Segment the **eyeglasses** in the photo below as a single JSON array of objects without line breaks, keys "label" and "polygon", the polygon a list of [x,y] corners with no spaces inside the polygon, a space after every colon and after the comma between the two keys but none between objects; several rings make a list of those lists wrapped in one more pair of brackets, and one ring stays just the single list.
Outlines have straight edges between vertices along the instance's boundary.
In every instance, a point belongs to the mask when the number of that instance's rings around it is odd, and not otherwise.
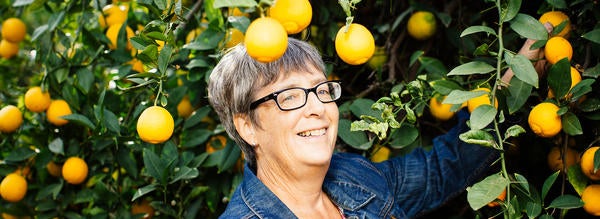
[{"label": "eyeglasses", "polygon": [[304,106],[306,104],[309,92],[314,92],[320,102],[325,103],[333,102],[339,99],[341,95],[341,83],[338,81],[328,81],[317,84],[315,87],[307,89],[298,87],[284,89],[279,91],[274,92],[251,103],[250,108],[254,109],[262,103],[272,99],[276,102],[277,106],[283,111],[288,111],[298,109]]}]

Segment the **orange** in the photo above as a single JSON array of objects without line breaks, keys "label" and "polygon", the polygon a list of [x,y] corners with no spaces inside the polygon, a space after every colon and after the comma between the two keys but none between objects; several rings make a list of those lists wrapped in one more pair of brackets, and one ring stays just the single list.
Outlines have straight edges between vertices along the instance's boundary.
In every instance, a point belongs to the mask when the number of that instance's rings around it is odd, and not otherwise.
[{"label": "orange", "polygon": [[408,21],[407,26],[407,30],[410,36],[418,40],[424,40],[428,39],[435,34],[436,30],[436,19],[434,15],[430,12],[426,11],[417,11],[411,15]]},{"label": "orange", "polygon": [[373,55],[375,51],[375,44],[373,36],[369,30],[360,24],[353,23],[348,26],[342,26],[337,33],[335,40],[335,48],[338,55],[342,60],[348,64],[353,65],[358,65],[366,63]]},{"label": "orange", "polygon": [[388,60],[388,56],[386,51],[384,47],[380,46],[376,46],[374,54],[368,61],[367,64],[371,69],[376,70],[381,68],[386,64]]},{"label": "orange", "polygon": [[16,173],[10,173],[4,178],[0,184],[0,194],[5,201],[12,202],[18,202],[22,200],[25,196],[27,191],[27,183],[26,179],[22,176]]},{"label": "orange", "polygon": [[[497,200],[504,201],[506,197],[506,194],[507,192],[505,188],[500,195],[496,198]],[[487,204],[490,207],[496,207],[500,205],[501,204],[497,201],[493,201]]]},{"label": "orange", "polygon": [[172,116],[165,108],[158,106],[152,106],[145,109],[141,114],[138,119],[137,124],[137,132],[141,140],[148,143],[155,144],[162,143],[168,140],[171,136],[174,130],[174,120]]},{"label": "orange", "polygon": [[[472,90],[474,91],[485,91],[489,93],[473,98],[469,99],[467,102],[467,107],[469,112],[471,112],[481,105],[488,104],[486,105],[491,105],[490,98],[490,89],[483,87]],[[498,106],[498,102],[496,98],[494,98],[494,107],[497,108]]]},{"label": "orange", "polygon": [[149,201],[147,200],[143,200],[143,201],[132,204],[131,212],[134,216],[139,214],[143,214],[143,219],[150,219],[154,216],[155,212],[154,208],[151,206]]},{"label": "orange", "polygon": [[539,19],[539,21],[543,24],[547,22],[549,22],[554,27],[559,26],[562,22],[566,21],[567,23],[565,27],[557,34],[557,36],[566,37],[569,35],[571,28],[570,20],[568,16],[562,12],[560,11],[550,11],[543,14],[542,15]]},{"label": "orange", "polygon": [[[116,24],[110,25],[106,32],[106,36],[110,39],[111,43],[109,46],[110,49],[115,50],[117,47],[117,42],[118,42],[117,38],[120,30],[123,24],[122,23],[120,24]],[[129,39],[134,36],[134,33],[132,29],[128,26],[126,26],[126,34],[127,42],[126,49],[131,49],[132,47],[131,43],[130,43]]]},{"label": "orange", "polygon": [[194,111],[194,109],[189,98],[186,94],[177,106],[178,115],[181,117],[186,118],[190,116]]},{"label": "orange", "polygon": [[453,117],[456,113],[451,111],[452,104],[444,104],[442,103],[446,96],[443,96],[439,101],[437,96],[430,98],[429,105],[429,107],[431,115],[435,118],[442,121],[446,121]]},{"label": "orange", "polygon": [[[127,5],[122,5],[108,4],[110,5],[106,5],[103,9],[104,19],[100,17],[100,20],[104,20],[106,26],[110,26],[116,24],[123,24],[127,19],[129,8]],[[100,26],[105,27],[103,26],[102,25],[102,21]]]},{"label": "orange", "polygon": [[[565,157],[564,163],[561,158],[560,147],[556,146],[550,150],[550,151],[547,156],[547,161],[549,168],[553,171],[562,171],[566,170],[571,166],[579,162],[579,155],[577,151],[571,148],[567,148],[564,154],[564,159]],[[562,165],[566,163],[566,166]]]},{"label": "orange", "polygon": [[72,114],[72,112],[68,104],[65,100],[59,99],[57,100],[52,100],[47,110],[46,111],[47,120],[52,124],[57,125],[55,126],[60,126],[64,125],[68,123],[68,120],[61,118],[63,116]]},{"label": "orange", "polygon": [[55,177],[60,177],[62,173],[62,166],[61,166],[56,163],[52,161],[51,161],[47,163],[46,168],[49,174]]},{"label": "orange", "polygon": [[239,16],[237,17],[242,16],[249,17],[249,14],[244,12],[237,7],[233,8],[229,8],[228,11],[230,16]]},{"label": "orange", "polygon": [[83,182],[84,182],[87,177],[88,173],[88,166],[86,162],[82,159],[78,157],[69,157],[65,162],[63,165],[62,170],[62,175],[64,180],[71,184],[77,185],[82,183]]},{"label": "orange", "polygon": [[7,105],[0,110],[0,132],[5,133],[11,133],[17,130],[23,122],[23,117],[22,113],[16,106],[12,105]]},{"label": "orange", "polygon": [[43,112],[49,107],[51,100],[50,94],[46,91],[42,91],[41,87],[37,86],[36,86],[29,88],[24,97],[25,106],[29,111],[34,112]]},{"label": "orange", "polygon": [[225,46],[226,49],[235,46],[244,41],[244,34],[239,30],[235,28],[229,28],[226,33],[225,40],[226,41]]},{"label": "orange", "polygon": [[376,163],[385,161],[389,159],[391,152],[390,147],[380,146],[379,147],[375,153],[373,154],[372,155],[370,159],[372,162],[376,162]]},{"label": "orange", "polygon": [[[227,139],[225,136],[221,135],[214,135],[216,136],[212,136],[206,145],[206,152],[210,154],[214,152],[222,149],[226,146],[227,140]],[[220,145],[217,144],[221,143],[220,144]]]},{"label": "orange", "polygon": [[282,25],[275,19],[267,17],[263,17],[256,19],[251,23],[247,29],[244,41],[248,54],[257,61],[266,63],[274,61],[280,58],[284,54],[287,49],[288,41],[288,37],[286,32]]},{"label": "orange", "polygon": [[3,39],[13,43],[17,43],[21,42],[24,38],[26,34],[26,27],[25,23],[18,18],[10,18],[5,20],[2,24],[2,28],[1,32],[2,36]]},{"label": "orange", "polygon": [[555,36],[555,37],[550,38],[546,43],[544,50],[545,57],[548,62],[552,64],[554,64],[560,60],[566,58],[570,61],[572,57],[573,53],[573,50],[571,45],[568,40],[564,38],[559,36]]},{"label": "orange", "polygon": [[595,216],[600,216],[600,185],[598,184],[593,184],[586,186],[586,187],[582,193],[581,198],[584,203],[583,208],[588,214]]},{"label": "orange", "polygon": [[[571,89],[578,83],[582,80],[582,78],[578,70],[573,67],[570,67],[571,84],[570,89]],[[552,90],[550,88],[548,91],[548,98],[554,98],[554,95]],[[567,97],[566,95],[565,97]]]},{"label": "orange", "polygon": [[144,66],[143,62],[136,58],[135,58],[128,62],[132,67],[132,71],[133,70],[137,72],[141,73],[145,72]]},{"label": "orange", "polygon": [[594,181],[596,181],[600,180],[600,171],[594,171],[594,157],[596,152],[600,147],[596,146],[587,149],[582,155],[580,165],[583,173],[590,179]]},{"label": "orange", "polygon": [[196,38],[203,32],[205,28],[196,28],[188,33],[186,37],[186,43],[190,43],[191,42]]},{"label": "orange", "polygon": [[268,12],[269,16],[279,21],[283,26],[288,34],[295,34],[300,32],[306,28],[310,24],[312,17],[312,8],[310,2],[307,0],[276,0],[273,5],[269,8]]},{"label": "orange", "polygon": [[6,59],[9,59],[17,55],[19,50],[19,46],[18,43],[13,43],[3,39],[3,40],[0,41],[0,57],[2,57]]},{"label": "orange", "polygon": [[546,138],[553,137],[561,131],[562,127],[561,117],[557,114],[559,107],[552,103],[548,102],[542,102],[534,107],[530,112],[528,119],[528,123],[533,132],[538,136]]}]

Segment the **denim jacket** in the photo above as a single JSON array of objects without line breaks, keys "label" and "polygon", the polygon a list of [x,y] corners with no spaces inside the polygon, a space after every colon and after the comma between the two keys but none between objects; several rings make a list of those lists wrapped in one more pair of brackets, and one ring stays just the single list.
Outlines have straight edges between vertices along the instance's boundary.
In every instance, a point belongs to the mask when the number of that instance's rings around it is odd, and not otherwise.
[{"label": "denim jacket", "polygon": [[[477,181],[487,167],[498,157],[498,153],[491,149],[476,145],[466,144],[459,139],[458,135],[468,130],[464,122],[466,116],[462,114],[459,118],[459,124],[443,135],[434,138],[433,147],[430,151],[419,147],[408,154],[379,163],[374,163],[362,156],[348,153],[337,153],[333,155],[328,172],[324,180],[323,189],[337,206],[341,208],[346,218],[413,218],[426,211],[431,210],[439,206],[449,199],[461,193],[469,185]],[[246,165],[243,180],[234,193],[225,211],[219,218],[297,218],[288,207],[282,202],[261,182],[250,168]]]}]

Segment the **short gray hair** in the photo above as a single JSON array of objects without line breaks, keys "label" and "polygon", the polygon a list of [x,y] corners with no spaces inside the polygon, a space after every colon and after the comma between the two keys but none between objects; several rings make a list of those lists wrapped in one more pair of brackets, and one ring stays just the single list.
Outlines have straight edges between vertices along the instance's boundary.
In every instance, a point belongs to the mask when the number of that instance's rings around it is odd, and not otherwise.
[{"label": "short gray hair", "polygon": [[256,61],[247,54],[245,46],[241,44],[230,49],[220,60],[211,73],[208,84],[208,94],[209,102],[217,113],[226,131],[233,140],[238,144],[245,155],[245,159],[252,168],[256,168],[256,158],[253,146],[244,140],[236,130],[233,120],[233,116],[237,114],[246,114],[253,125],[260,127],[256,114],[251,110],[250,105],[254,100],[256,92],[260,88],[275,82],[278,78],[295,71],[311,72],[312,67],[326,74],[325,66],[321,56],[315,47],[304,41],[298,40],[290,37],[288,40],[288,46],[283,56],[275,61],[268,63],[264,63]]}]

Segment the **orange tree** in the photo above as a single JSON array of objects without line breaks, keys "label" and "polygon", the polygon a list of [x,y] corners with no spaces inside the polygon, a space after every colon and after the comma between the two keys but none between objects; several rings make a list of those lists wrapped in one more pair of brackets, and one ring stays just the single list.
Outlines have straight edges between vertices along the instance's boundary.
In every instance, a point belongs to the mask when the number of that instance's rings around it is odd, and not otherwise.
[{"label": "orange tree", "polygon": [[[25,197],[0,201],[0,211],[6,214],[44,218],[140,217],[177,218],[214,218],[222,212],[241,177],[241,151],[229,140],[206,99],[206,80],[223,51],[239,42],[253,20],[267,16],[273,1],[238,0],[234,1],[209,0],[199,1],[153,0],[123,1],[51,1],[1,0],[0,19],[18,18],[26,24],[26,36],[20,41],[7,41],[10,56],[0,58],[0,107],[14,106],[22,112],[22,122],[9,117],[10,124],[19,124],[15,131],[0,133],[0,175],[19,174],[26,180]],[[498,102],[497,106],[473,104],[470,122],[472,130],[460,136],[462,140],[498,149],[503,156],[491,168],[492,174],[469,189],[464,202],[475,210],[467,215],[492,216],[503,212],[506,217],[531,216],[559,216],[557,208],[582,213],[580,197],[587,186],[598,184],[584,173],[591,166],[563,165],[562,174],[540,170],[537,164],[553,146],[560,145],[562,155],[568,146],[582,153],[588,146],[597,145],[598,89],[595,80],[599,73],[598,5],[594,2],[541,1],[533,3],[516,0],[471,2],[455,0],[442,3],[343,0],[337,1],[311,1],[311,22],[306,25],[306,14],[285,17],[286,9],[278,8],[275,17],[300,19],[285,26],[288,36],[308,40],[320,50],[327,64],[329,78],[339,78],[345,83],[344,98],[340,103],[341,118],[338,143],[340,150],[359,153],[378,161],[403,154],[417,147],[430,145],[433,137],[455,124],[454,119],[439,119],[428,110],[431,97],[450,106],[438,109],[450,109],[449,115],[472,102]],[[537,18],[546,11],[564,11],[572,21],[553,23],[556,34],[569,27],[571,33],[564,38],[572,45],[572,57],[555,63],[539,77],[530,61],[515,52],[526,38],[536,39],[535,48],[544,48],[548,35]],[[543,100],[557,105],[561,124],[559,133],[549,138],[536,136],[526,122],[531,110]],[[334,44],[339,33],[351,35],[349,26],[363,26],[361,38],[345,49],[361,59],[347,63]],[[50,110],[30,109],[28,105],[45,106],[45,98],[28,99],[27,90],[37,86],[53,100],[68,103]],[[499,80],[508,66],[516,73],[508,86]],[[569,65],[581,72],[582,80],[575,85],[569,74]],[[497,207],[484,207],[505,190],[506,196]],[[142,114],[148,108],[161,112],[139,121]],[[443,215],[466,213],[442,208]],[[143,137],[149,134],[162,137],[156,141]],[[296,8],[306,8],[305,1],[290,1],[286,4],[304,2]],[[559,176],[563,179],[558,188],[554,182]],[[592,171],[600,166],[600,161],[594,161]],[[547,99],[549,88],[555,97]],[[19,196],[25,187],[19,182]],[[407,25],[414,19],[419,25]],[[78,160],[76,166],[66,160]],[[484,87],[489,90],[470,91]]]}]

